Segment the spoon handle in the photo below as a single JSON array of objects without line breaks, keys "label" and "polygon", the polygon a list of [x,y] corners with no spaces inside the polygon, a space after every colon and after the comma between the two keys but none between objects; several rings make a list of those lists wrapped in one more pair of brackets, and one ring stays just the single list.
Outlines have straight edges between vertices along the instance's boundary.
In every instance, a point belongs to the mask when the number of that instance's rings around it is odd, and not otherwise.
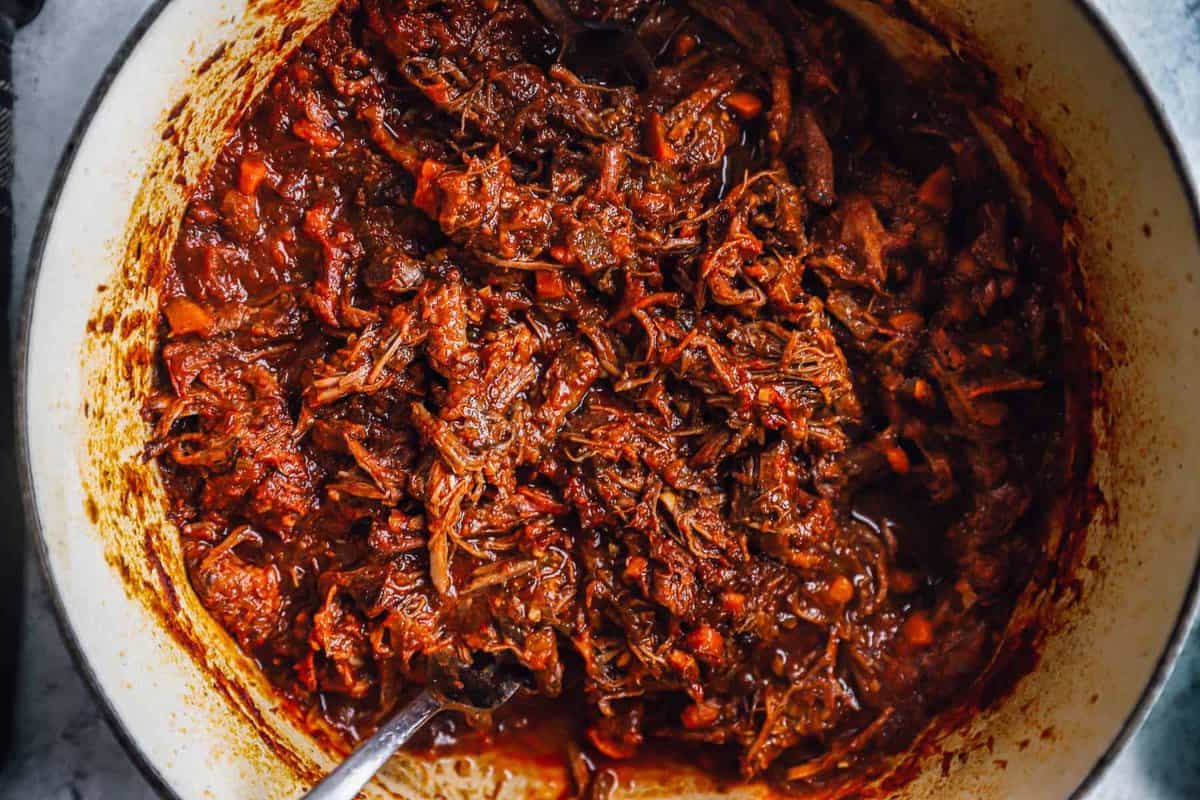
[{"label": "spoon handle", "polygon": [[335,769],[305,795],[305,800],[353,800],[397,749],[407,742],[423,725],[444,708],[444,701],[428,689],[425,689],[379,728],[371,737],[363,742]]}]

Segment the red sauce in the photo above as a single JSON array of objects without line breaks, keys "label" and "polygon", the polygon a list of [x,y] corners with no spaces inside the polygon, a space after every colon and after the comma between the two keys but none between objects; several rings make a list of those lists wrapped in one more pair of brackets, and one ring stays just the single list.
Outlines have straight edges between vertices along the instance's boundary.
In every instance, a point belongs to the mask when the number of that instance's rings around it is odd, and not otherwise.
[{"label": "red sauce", "polygon": [[146,410],[193,585],[205,606],[315,725],[352,740],[366,734],[444,659],[498,658],[527,669],[536,701],[502,713],[495,729],[472,732],[455,716],[434,724],[418,748],[493,746],[541,724],[562,724],[577,762],[594,766],[644,757],[649,743],[668,742],[694,762],[797,789],[840,781],[903,747],[982,672],[1038,557],[1045,511],[1064,482],[1065,387],[1058,243],[1038,238],[1031,212],[968,111],[985,100],[986,79],[916,83],[849,20],[821,7],[705,1],[569,3],[576,14],[631,22],[656,63],[649,88],[590,82],[554,59],[560,42],[533,7],[519,0],[348,1],[275,77],[192,197],[163,288],[162,382]]}]

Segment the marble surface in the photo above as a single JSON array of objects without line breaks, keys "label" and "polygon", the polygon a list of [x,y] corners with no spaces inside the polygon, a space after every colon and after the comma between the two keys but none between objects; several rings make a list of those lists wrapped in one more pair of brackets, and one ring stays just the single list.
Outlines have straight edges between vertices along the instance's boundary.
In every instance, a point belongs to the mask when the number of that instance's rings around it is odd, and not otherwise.
[{"label": "marble surface", "polygon": [[[28,564],[14,752],[0,767],[0,798],[71,800],[148,800],[156,796],[119,745],[78,675],[61,641],[39,569],[32,561]],[[13,50],[16,90],[16,263],[22,266],[54,167],[83,104],[103,68],[152,0],[48,0],[46,9],[32,25],[19,33]],[[1093,800],[1187,800],[1200,797],[1200,633],[1193,631],[1189,646],[1148,721],[1089,796]],[[1178,135],[1194,170],[1200,175],[1200,0],[1094,0],[1094,5],[1112,22],[1140,65]],[[18,266],[17,298],[25,278]]]}]

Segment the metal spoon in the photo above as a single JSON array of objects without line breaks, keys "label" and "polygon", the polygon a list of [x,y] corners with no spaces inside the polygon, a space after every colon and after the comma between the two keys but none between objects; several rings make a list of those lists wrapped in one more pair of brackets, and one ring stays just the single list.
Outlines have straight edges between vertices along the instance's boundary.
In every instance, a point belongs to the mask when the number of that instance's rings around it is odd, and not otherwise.
[{"label": "metal spoon", "polygon": [[412,700],[401,708],[368,739],[364,741],[336,768],[304,796],[307,800],[353,800],[394,753],[439,712],[451,709],[469,712],[486,712],[494,710],[508,701],[522,688],[524,682],[518,674],[492,664],[482,669],[458,666],[446,671],[446,680],[435,681],[433,686],[424,689]]},{"label": "metal spoon", "polygon": [[631,83],[644,87],[651,87],[657,79],[657,71],[651,55],[632,27],[626,23],[578,19],[565,8],[559,0],[531,0],[539,11],[559,34],[563,41],[559,57],[566,66],[584,78],[607,83]]}]

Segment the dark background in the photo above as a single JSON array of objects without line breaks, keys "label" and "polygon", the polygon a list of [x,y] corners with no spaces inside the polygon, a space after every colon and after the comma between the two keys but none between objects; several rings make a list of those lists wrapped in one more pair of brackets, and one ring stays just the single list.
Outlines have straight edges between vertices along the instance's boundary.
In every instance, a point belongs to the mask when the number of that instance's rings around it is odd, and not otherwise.
[{"label": "dark background", "polygon": [[[0,615],[22,614],[13,748],[0,766],[0,798],[71,800],[148,800],[155,796],[116,741],[75,671],[60,639],[38,566],[26,557],[23,610],[11,605],[0,607]],[[118,46],[152,0],[47,0],[47,8],[30,27],[19,32],[13,49],[16,90],[16,174],[14,188],[16,231],[15,298],[21,298],[26,255],[45,193],[61,151],[88,94]],[[1089,797],[1093,800],[1192,800],[1200,797],[1200,634],[1193,633],[1190,645],[1146,725]],[[1200,0],[1093,0],[1093,5],[1113,24],[1141,67],[1181,141],[1195,172],[1200,173]],[[0,498],[0,535],[16,536],[20,510]],[[1039,0],[1012,0],[1034,10]],[[0,711],[12,700],[0,697]]]}]

